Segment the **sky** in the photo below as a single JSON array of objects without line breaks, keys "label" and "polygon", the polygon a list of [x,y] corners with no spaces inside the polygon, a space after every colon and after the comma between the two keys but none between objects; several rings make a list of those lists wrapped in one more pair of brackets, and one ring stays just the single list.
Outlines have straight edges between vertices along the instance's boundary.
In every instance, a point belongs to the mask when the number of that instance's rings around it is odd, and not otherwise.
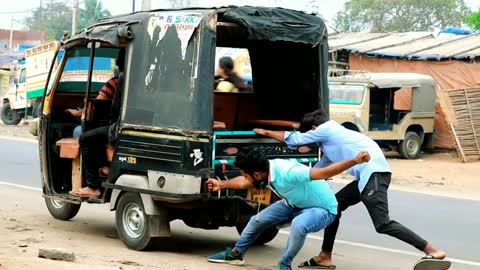
[{"label": "sky", "polygon": [[[263,5],[267,6],[276,5],[288,8],[299,9],[304,9],[307,2],[313,2],[320,7],[320,13],[327,22],[327,26],[333,24],[332,20],[337,12],[341,10],[344,4],[348,0],[316,0],[316,2],[311,0],[190,0],[196,2],[198,6],[226,5],[233,4],[242,5],[240,4],[253,5]],[[37,8],[41,2],[45,3],[52,0],[18,0],[12,1],[6,0],[2,0],[0,11],[0,28],[5,29],[10,29],[13,15],[14,20],[13,25],[13,29],[20,29],[25,28],[23,24],[26,16],[30,14],[31,10]],[[104,7],[110,10],[113,15],[128,13],[132,11],[132,2],[136,1],[137,10],[140,9],[141,0],[106,0],[102,0]],[[166,0],[152,0],[152,8],[163,8],[168,7],[170,1]],[[474,10],[480,9],[480,0],[465,0],[468,6]],[[73,0],[53,0],[55,1],[62,1],[71,6]],[[84,1],[79,0],[80,4]]]}]

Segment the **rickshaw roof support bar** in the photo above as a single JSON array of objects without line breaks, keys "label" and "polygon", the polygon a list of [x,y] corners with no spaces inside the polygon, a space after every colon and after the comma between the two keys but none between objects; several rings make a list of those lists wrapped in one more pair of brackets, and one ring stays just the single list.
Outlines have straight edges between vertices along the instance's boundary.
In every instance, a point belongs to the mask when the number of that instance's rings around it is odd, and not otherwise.
[{"label": "rickshaw roof support bar", "polygon": [[94,63],[95,50],[96,46],[96,41],[93,41],[89,44],[91,44],[90,59],[89,66],[87,83],[86,90],[86,100],[85,104],[87,107],[88,103],[87,105],[89,99],[91,88],[93,71]]}]

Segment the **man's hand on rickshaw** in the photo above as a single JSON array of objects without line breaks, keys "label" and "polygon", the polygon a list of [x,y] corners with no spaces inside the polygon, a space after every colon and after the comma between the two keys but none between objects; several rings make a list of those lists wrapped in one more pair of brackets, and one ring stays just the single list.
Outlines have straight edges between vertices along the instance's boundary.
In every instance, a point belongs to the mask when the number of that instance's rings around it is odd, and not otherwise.
[{"label": "man's hand on rickshaw", "polygon": [[259,135],[266,136],[267,134],[267,130],[259,128],[256,128],[252,130]]},{"label": "man's hand on rickshaw", "polygon": [[210,178],[207,182],[208,191],[211,192],[217,192],[221,190],[221,182],[219,180]]},{"label": "man's hand on rickshaw", "polygon": [[65,111],[65,112],[70,114],[75,117],[81,117],[82,113],[82,111],[74,109],[68,109],[66,110]]},{"label": "man's hand on rickshaw", "polygon": [[363,151],[359,153],[353,160],[356,164],[361,164],[369,161],[370,160],[370,156],[368,152],[367,151]]}]

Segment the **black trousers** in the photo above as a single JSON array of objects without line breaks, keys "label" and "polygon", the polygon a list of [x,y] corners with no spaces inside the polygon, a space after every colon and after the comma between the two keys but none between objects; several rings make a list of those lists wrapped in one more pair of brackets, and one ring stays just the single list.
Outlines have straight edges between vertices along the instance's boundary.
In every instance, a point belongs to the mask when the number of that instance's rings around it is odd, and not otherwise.
[{"label": "black trousers", "polygon": [[338,202],[338,213],[334,222],[325,229],[322,251],[329,252],[333,250],[334,243],[338,229],[342,212],[349,207],[361,202],[365,205],[368,211],[377,232],[383,234],[389,235],[409,244],[422,251],[428,243],[412,231],[395,221],[390,219],[388,207],[388,197],[387,193],[391,180],[391,173],[373,173],[361,195],[358,188],[358,181],[353,181],[335,194]]},{"label": "black trousers", "polygon": [[85,132],[81,135],[79,139],[80,149],[82,157],[82,161],[84,177],[88,187],[89,187],[95,190],[99,189],[101,186],[101,181],[99,178],[99,168],[107,164],[106,149],[106,145],[108,144],[109,126],[102,126]]}]

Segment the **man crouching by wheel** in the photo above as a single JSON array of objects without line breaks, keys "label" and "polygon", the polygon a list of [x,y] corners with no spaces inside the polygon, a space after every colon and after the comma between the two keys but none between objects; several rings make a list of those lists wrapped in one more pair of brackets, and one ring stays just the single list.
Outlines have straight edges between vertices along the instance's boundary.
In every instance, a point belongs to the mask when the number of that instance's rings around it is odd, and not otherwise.
[{"label": "man crouching by wheel", "polygon": [[336,175],[356,165],[369,161],[370,157],[368,152],[361,152],[353,159],[339,162],[324,168],[312,168],[293,161],[278,159],[268,160],[266,154],[256,149],[248,149],[240,152],[236,157],[235,166],[240,169],[241,175],[228,181],[220,181],[213,179],[207,180],[210,191],[214,192],[224,189],[232,189],[241,190],[255,187],[260,188],[266,186],[283,199],[263,210],[251,218],[234,247],[228,248],[223,252],[208,257],[208,261],[218,263],[224,263],[240,265],[244,263],[243,257],[249,247],[263,231],[273,226],[291,223],[290,233],[285,252],[279,263],[279,270],[286,270],[291,269],[291,263],[303,246],[307,234],[320,231],[333,222],[337,213],[337,202],[335,196],[328,183],[324,180]]}]

